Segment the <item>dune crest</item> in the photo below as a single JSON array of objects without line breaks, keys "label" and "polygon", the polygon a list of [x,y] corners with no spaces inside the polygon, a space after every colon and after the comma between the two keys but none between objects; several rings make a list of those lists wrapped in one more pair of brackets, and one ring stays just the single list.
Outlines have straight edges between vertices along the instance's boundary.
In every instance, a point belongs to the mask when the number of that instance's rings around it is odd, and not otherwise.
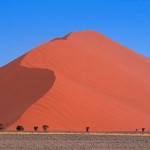
[{"label": "dune crest", "polygon": [[0,69],[0,94],[1,102],[0,106],[2,115],[0,119],[4,122],[9,129],[14,129],[19,124],[23,125],[26,129],[31,130],[36,124],[40,127],[44,124],[49,124],[51,130],[85,130],[85,126],[90,126],[91,130],[96,131],[132,130],[144,127],[148,129],[150,125],[150,111],[149,107],[150,101],[150,66],[149,59],[121,45],[98,32],[87,30],[88,31],[77,32],[73,32],[61,38],[57,38],[42,45],[35,48],[23,56],[5,66]]}]

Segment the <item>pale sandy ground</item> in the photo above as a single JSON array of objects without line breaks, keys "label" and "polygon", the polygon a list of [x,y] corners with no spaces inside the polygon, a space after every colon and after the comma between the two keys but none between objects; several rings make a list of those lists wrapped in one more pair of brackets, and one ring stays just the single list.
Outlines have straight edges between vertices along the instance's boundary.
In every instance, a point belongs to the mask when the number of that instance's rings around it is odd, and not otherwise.
[{"label": "pale sandy ground", "polygon": [[92,134],[94,133],[89,134],[77,133],[54,133],[42,134],[44,133],[32,134],[27,132],[19,134],[14,132],[15,133],[8,133],[4,132],[6,133],[0,133],[0,150],[22,150],[20,149],[27,150],[150,150],[150,134],[143,134],[145,135],[139,134],[116,134],[118,133],[112,134],[114,133],[108,134],[100,133]]}]

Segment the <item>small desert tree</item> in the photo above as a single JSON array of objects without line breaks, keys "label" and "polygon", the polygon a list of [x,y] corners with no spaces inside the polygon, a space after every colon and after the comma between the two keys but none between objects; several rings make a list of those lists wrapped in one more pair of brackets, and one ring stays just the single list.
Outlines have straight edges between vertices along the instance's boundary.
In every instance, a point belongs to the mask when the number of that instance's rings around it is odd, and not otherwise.
[{"label": "small desert tree", "polygon": [[89,129],[91,128],[87,127],[86,128],[86,132],[89,132]]},{"label": "small desert tree", "polygon": [[142,132],[144,133],[145,129],[146,128],[142,128]]},{"label": "small desert tree", "polygon": [[24,127],[19,125],[16,127],[17,132],[18,131],[24,131]]},{"label": "small desert tree", "polygon": [[34,126],[34,130],[37,131],[38,130],[38,126]]},{"label": "small desert tree", "polygon": [[46,130],[50,127],[47,125],[43,125],[42,127],[44,131],[48,131]]}]

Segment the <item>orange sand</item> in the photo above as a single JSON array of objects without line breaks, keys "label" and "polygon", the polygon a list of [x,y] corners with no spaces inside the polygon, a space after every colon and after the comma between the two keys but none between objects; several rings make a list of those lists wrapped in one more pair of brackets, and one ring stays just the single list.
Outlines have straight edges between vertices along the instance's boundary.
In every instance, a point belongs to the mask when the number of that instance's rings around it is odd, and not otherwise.
[{"label": "orange sand", "polygon": [[25,129],[32,130],[33,126],[37,125],[40,127],[44,124],[48,124],[51,130],[85,130],[85,126],[90,126],[91,131],[104,131],[133,130],[144,127],[149,130],[150,126],[150,111],[149,107],[150,103],[150,63],[149,59],[113,41],[100,33],[93,31],[84,31],[80,32],[74,32],[62,38],[58,38],[48,42],[32,50],[26,54],[5,66],[0,68],[0,97],[1,101],[0,106],[0,121],[4,123],[5,127],[9,129],[15,129],[17,125],[23,125]]}]

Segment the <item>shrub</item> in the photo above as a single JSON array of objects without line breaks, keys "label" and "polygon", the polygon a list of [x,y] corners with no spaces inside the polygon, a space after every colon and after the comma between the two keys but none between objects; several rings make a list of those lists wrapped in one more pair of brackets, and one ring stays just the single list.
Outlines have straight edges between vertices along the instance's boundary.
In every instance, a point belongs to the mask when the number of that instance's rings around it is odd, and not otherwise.
[{"label": "shrub", "polygon": [[142,128],[142,132],[146,131],[145,130],[145,128]]},{"label": "shrub", "polygon": [[24,127],[19,125],[16,127],[17,132],[18,131],[24,131]]},{"label": "shrub", "polygon": [[0,124],[0,130],[3,130],[4,128],[3,124],[1,122]]},{"label": "shrub", "polygon": [[139,129],[134,130],[137,132],[138,130]]},{"label": "shrub", "polygon": [[89,127],[86,127],[86,132],[89,132]]},{"label": "shrub", "polygon": [[34,126],[34,130],[37,131],[38,130],[38,126]]}]

